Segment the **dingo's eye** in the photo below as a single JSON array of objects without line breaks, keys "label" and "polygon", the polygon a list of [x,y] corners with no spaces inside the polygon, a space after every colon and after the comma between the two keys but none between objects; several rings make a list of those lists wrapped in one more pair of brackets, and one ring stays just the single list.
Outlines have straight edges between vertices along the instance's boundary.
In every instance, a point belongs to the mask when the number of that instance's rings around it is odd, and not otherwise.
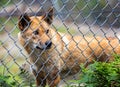
[{"label": "dingo's eye", "polygon": [[39,33],[38,29],[37,31],[36,29],[33,33],[35,34],[33,35],[38,35]]},{"label": "dingo's eye", "polygon": [[49,32],[49,30],[46,30],[46,34],[50,33]]}]

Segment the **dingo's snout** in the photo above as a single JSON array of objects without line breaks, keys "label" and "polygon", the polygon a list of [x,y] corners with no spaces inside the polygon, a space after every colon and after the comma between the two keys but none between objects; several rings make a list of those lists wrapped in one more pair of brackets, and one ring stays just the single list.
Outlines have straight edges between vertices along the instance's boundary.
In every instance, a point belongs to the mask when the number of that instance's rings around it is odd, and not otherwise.
[{"label": "dingo's snout", "polygon": [[43,50],[44,49],[50,49],[52,45],[52,42],[50,41],[46,41],[45,44],[42,44],[40,41],[38,45],[36,45],[36,48],[39,49]]}]

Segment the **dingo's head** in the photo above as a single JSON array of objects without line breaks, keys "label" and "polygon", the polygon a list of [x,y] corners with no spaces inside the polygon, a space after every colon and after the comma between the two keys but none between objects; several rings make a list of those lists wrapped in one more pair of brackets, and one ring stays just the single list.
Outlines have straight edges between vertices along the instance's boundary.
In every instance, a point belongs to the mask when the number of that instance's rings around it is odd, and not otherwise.
[{"label": "dingo's head", "polygon": [[22,37],[26,40],[24,41],[28,41],[28,43],[30,43],[34,48],[42,50],[45,49],[50,49],[52,45],[51,38],[50,39],[51,31],[49,26],[52,22],[53,18],[53,8],[51,8],[45,15],[41,16],[36,16],[30,17],[26,14],[20,16],[18,25],[21,32],[22,32]]}]

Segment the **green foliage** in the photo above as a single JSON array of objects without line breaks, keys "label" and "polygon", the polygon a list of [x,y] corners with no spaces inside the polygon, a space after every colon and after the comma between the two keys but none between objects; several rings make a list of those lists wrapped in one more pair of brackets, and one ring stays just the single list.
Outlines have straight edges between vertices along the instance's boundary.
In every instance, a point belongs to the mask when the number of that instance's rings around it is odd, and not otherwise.
[{"label": "green foliage", "polygon": [[0,4],[2,5],[7,3],[9,1],[7,0],[0,0]]},{"label": "green foliage", "polygon": [[82,72],[80,76],[80,80],[74,81],[72,82],[74,82],[80,85],[80,84],[84,84],[84,87],[120,87],[120,63],[119,65],[120,61],[120,56],[118,55],[114,55],[115,59],[114,61],[108,63],[102,62],[96,62],[95,60],[94,64],[92,64],[87,68],[86,68],[82,65],[81,64]]},{"label": "green foliage", "polygon": [[[73,8],[72,9],[76,12],[77,12],[81,11],[83,16],[86,17],[90,14],[91,11],[92,13],[92,10],[96,10],[96,11],[100,10],[105,7],[107,3],[106,4],[106,0],[72,0],[74,1],[70,0],[65,3],[66,4],[65,8],[69,9],[70,11],[72,6]],[[57,0],[58,6],[60,6],[62,9],[63,4],[64,6],[63,2],[67,0]]]},{"label": "green foliage", "polygon": [[33,76],[29,75],[31,74],[23,68],[20,68],[20,72],[19,75],[20,79],[24,80],[23,81],[21,85],[23,86],[21,87],[29,87],[27,86],[32,87],[36,87],[35,84],[35,78],[34,80]]},{"label": "green foliage", "polygon": [[[12,0],[0,0],[0,6],[1,8],[0,9],[4,8],[3,7],[3,6],[7,6],[11,4],[12,4]],[[15,1],[17,0],[13,0]]]},{"label": "green foliage", "polygon": [[[31,74],[29,72],[22,68],[18,69],[20,70],[18,74],[14,75],[16,74],[10,74],[12,75],[8,74],[4,75],[5,71],[4,73],[5,69],[4,71],[5,67],[4,66],[2,67],[0,67],[1,72],[0,75],[0,87],[37,87],[35,85],[35,81],[33,77],[32,75],[31,77]],[[14,68],[16,68],[15,66]]]},{"label": "green foliage", "polygon": [[[106,1],[104,0],[79,0],[77,4],[77,8],[82,11],[83,11],[83,16],[88,16],[90,14],[91,10],[96,11],[94,10],[98,11],[105,7],[106,3]],[[77,12],[77,9],[76,10]]]},{"label": "green foliage", "polygon": [[16,84],[17,86],[17,84],[13,78],[11,78],[13,77],[9,75],[7,76],[0,75],[0,87],[14,87]]}]

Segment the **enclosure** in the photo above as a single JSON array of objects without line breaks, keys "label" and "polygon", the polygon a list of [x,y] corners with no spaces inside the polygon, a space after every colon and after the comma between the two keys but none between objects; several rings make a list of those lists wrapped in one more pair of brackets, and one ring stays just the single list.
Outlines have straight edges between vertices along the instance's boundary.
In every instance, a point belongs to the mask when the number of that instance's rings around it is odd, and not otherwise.
[{"label": "enclosure", "polygon": [[[29,56],[24,49],[20,44],[18,40],[18,36],[17,35],[20,31],[18,27],[18,22],[20,15],[26,13],[31,16],[37,16],[42,15],[46,12],[47,12],[50,7],[54,7],[54,17],[53,22],[50,27],[54,28],[57,32],[60,32],[64,34],[62,38],[67,34],[68,34],[73,37],[76,36],[80,35],[82,38],[86,40],[85,36],[91,37],[93,39],[91,40],[96,39],[97,36],[104,38],[111,38],[109,39],[116,38],[119,42],[120,36],[120,7],[120,1],[118,0],[0,0],[0,87],[36,87],[35,84],[35,78],[32,73],[30,69],[31,62],[30,64],[29,60]],[[66,76],[62,80],[61,84],[63,83],[67,85],[71,85],[65,80]],[[72,78],[72,80],[76,79],[75,75],[74,75],[70,77]],[[81,70],[77,73],[77,74],[81,74]],[[68,71],[65,76],[70,72],[72,71]]]}]

